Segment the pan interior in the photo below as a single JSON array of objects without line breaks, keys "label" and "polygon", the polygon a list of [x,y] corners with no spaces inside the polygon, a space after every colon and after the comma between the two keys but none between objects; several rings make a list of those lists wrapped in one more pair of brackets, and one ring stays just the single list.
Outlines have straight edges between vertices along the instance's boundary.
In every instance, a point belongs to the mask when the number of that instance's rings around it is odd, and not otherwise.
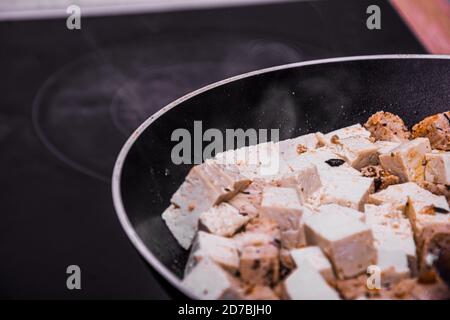
[{"label": "pan interior", "polygon": [[281,140],[316,131],[325,132],[366,120],[369,115],[379,110],[391,111],[402,117],[409,126],[426,116],[449,109],[450,85],[450,60],[413,58],[409,59],[394,59],[342,61],[294,67],[260,74],[230,82],[203,92],[183,102],[164,113],[143,131],[132,145],[123,164],[120,182],[122,201],[128,219],[147,249],[166,267],[177,276],[181,276],[188,253],[178,245],[161,219],[161,214],[169,204],[171,196],[181,184],[192,165],[175,165],[171,160],[171,149],[178,143],[171,140],[171,133],[178,128],[185,128],[193,133],[194,121],[202,121],[203,132],[210,128],[217,128],[223,132],[227,129],[279,129]]}]

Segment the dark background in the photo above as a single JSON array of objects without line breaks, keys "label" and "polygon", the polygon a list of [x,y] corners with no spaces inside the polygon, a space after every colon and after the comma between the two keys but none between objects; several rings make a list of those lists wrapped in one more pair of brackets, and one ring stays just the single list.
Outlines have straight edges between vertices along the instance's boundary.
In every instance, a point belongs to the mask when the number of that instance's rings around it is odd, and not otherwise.
[{"label": "dark background", "polygon": [[[136,298],[160,299],[180,297],[146,265],[123,232],[116,216],[111,199],[110,177],[116,156],[127,137],[139,123],[173,99],[209,83],[250,70],[304,60],[355,55],[401,53],[426,53],[386,1],[345,1],[319,1],[122,16],[82,18],[82,30],[72,31],[65,28],[65,19],[0,22],[0,184],[0,297],[13,299]],[[66,285],[66,267],[72,264],[80,265],[82,273],[82,290],[67,290]],[[379,4],[382,15],[382,29],[371,31],[366,28],[366,7],[371,4]]]}]

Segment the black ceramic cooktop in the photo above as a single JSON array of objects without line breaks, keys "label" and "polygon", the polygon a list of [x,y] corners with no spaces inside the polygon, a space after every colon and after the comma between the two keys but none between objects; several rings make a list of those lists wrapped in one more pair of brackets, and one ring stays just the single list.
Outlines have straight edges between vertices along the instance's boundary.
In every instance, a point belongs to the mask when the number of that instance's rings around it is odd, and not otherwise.
[{"label": "black ceramic cooktop", "polygon": [[[350,1],[316,1],[137,15],[82,18],[82,30],[71,31],[66,28],[64,19],[0,22],[0,186],[0,298],[151,298],[179,297],[140,257],[122,230],[113,208],[109,181],[115,158],[128,135],[147,117],[175,98],[209,83],[255,69],[304,60],[354,55],[425,52],[387,2],[354,0]],[[366,28],[366,7],[377,3],[382,9],[382,30],[371,31]],[[66,284],[66,267],[77,264],[81,269],[81,290],[68,290]]]}]

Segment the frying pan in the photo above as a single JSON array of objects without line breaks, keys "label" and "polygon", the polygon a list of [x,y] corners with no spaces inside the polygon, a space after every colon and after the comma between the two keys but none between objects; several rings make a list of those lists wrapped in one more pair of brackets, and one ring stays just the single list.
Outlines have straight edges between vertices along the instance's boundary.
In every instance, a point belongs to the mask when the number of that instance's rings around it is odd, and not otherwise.
[{"label": "frying pan", "polygon": [[181,286],[180,280],[188,253],[179,246],[161,219],[161,214],[168,205],[171,196],[181,184],[192,165],[175,165],[171,160],[171,149],[179,142],[171,140],[171,133],[178,128],[184,128],[193,133],[194,121],[202,121],[203,132],[209,128],[217,128],[223,132],[227,129],[279,129],[281,140],[316,131],[325,132],[366,120],[371,114],[381,109],[398,114],[410,126],[426,116],[449,109],[450,93],[450,56],[416,55],[381,55],[327,59],[290,64],[251,72],[212,84],[187,95],[171,103],[149,118],[133,133],[120,152],[113,172],[112,187],[114,205],[123,228],[134,245],[148,263],[172,285],[190,298],[196,298],[193,293]]}]

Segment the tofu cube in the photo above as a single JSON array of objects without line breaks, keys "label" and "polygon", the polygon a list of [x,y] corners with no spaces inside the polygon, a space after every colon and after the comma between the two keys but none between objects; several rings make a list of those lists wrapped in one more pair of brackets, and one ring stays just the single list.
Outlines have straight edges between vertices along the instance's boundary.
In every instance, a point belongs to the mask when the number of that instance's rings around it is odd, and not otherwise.
[{"label": "tofu cube", "polygon": [[317,270],[307,262],[302,264],[301,268],[296,269],[284,280],[282,288],[284,297],[293,300],[340,300],[338,293],[327,283],[318,270]]},{"label": "tofu cube", "polygon": [[382,247],[377,250],[378,261],[377,265],[381,270],[381,286],[389,286],[393,284],[397,283],[404,279],[409,278],[411,273],[409,268],[408,263],[407,255],[402,251],[396,250],[392,250],[388,247]]},{"label": "tofu cube", "polygon": [[161,216],[169,229],[181,246],[185,249],[189,248],[197,231],[199,215],[213,206],[229,199],[249,185],[251,181],[234,171],[231,171],[223,166],[213,163],[208,164],[204,164],[193,167],[190,171],[185,181],[171,198],[172,205],[167,208]]},{"label": "tofu cube", "polygon": [[198,227],[198,219],[200,213],[196,213],[192,214],[188,211],[183,211],[179,208],[177,208],[173,205],[170,205],[162,214],[162,218],[167,226],[171,233],[179,244],[185,249],[189,249],[197,231]]},{"label": "tofu cube", "polygon": [[365,204],[365,208],[366,224],[370,226],[372,230],[374,238],[374,244],[377,249],[384,248],[394,251],[402,252],[407,256],[408,264],[413,274],[415,274],[417,267],[417,261],[416,248],[413,231],[409,219],[404,216],[402,212],[390,204],[386,204],[378,206],[369,204]]},{"label": "tofu cube", "polygon": [[311,164],[305,164],[301,163],[292,168],[292,172],[287,174],[281,175],[272,183],[280,187],[290,188],[294,188],[297,192],[301,203],[307,202],[310,197],[322,187],[322,183],[320,178],[319,173],[315,165]]},{"label": "tofu cube", "polygon": [[441,184],[450,185],[450,152],[439,152],[437,153],[427,153],[425,156],[426,161],[425,170],[425,177],[426,181],[437,184]]},{"label": "tofu cube", "polygon": [[275,235],[257,231],[248,231],[242,232],[237,234],[232,238],[239,252],[242,253],[245,247],[252,246],[262,246],[270,244],[274,244],[280,241],[279,238]]},{"label": "tofu cube", "polygon": [[284,159],[293,159],[298,157],[302,153],[306,150],[312,150],[318,148],[319,141],[315,133],[311,133],[294,138],[281,141],[278,143],[279,147],[280,153]]},{"label": "tofu cube", "polygon": [[415,235],[416,243],[420,244],[423,240],[422,235],[426,229],[431,229],[443,226],[450,226],[450,209],[445,197],[435,195],[425,189],[421,194],[412,195],[408,197],[408,203],[406,209],[406,214],[410,219]]},{"label": "tofu cube", "polygon": [[328,133],[323,136],[326,140],[323,142],[328,143],[332,142],[330,141],[333,136],[337,136],[340,139],[344,139],[352,137],[362,137],[368,139],[371,135],[371,133],[360,124],[359,123],[353,125],[332,131]]},{"label": "tofu cube", "polygon": [[327,205],[323,205],[318,208],[319,213],[335,213],[338,215],[346,215],[362,222],[364,222],[365,218],[365,216],[363,212],[347,207],[345,207],[335,204],[325,204]]},{"label": "tofu cube", "polygon": [[230,205],[226,203],[222,203],[200,214],[199,221],[199,230],[204,230],[210,233],[217,235],[226,237],[230,237],[236,233],[239,230],[249,221],[249,217],[241,214],[239,210]]},{"label": "tofu cube", "polygon": [[298,229],[299,225],[299,220],[302,214],[302,207],[296,190],[291,188],[273,187],[266,187],[263,191],[261,210],[264,216],[274,220],[279,224],[281,230]]},{"label": "tofu cube", "polygon": [[378,154],[381,155],[389,154],[391,153],[393,149],[397,148],[400,144],[399,142],[387,141],[379,140],[374,143],[377,146],[378,150]]},{"label": "tofu cube", "polygon": [[213,163],[206,163],[192,167],[186,179],[186,180],[174,194],[171,199],[171,203],[185,212],[190,212],[194,214],[202,212],[217,204],[230,199],[240,191],[246,188],[251,182],[250,180],[224,166]]},{"label": "tofu cube", "polygon": [[308,217],[305,221],[305,231],[308,244],[313,245],[318,245],[329,259],[334,267],[336,275],[339,279],[351,278],[366,271],[367,267],[375,263],[377,258],[371,229],[365,224],[350,216],[334,213],[322,213]]},{"label": "tofu cube", "polygon": [[368,200],[369,195],[374,191],[374,179],[353,175],[341,175],[337,174],[329,177],[328,184],[325,185],[322,191],[320,200],[321,204],[327,204],[334,203],[344,207],[352,208],[356,210],[363,211],[364,205]]},{"label": "tofu cube", "polygon": [[280,267],[279,262],[279,249],[275,246],[271,244],[260,246],[247,246],[243,248],[240,259],[239,271],[242,281],[251,285],[272,285],[277,283],[279,279],[279,271]]},{"label": "tofu cube", "polygon": [[253,218],[259,215],[261,205],[263,188],[266,184],[259,181],[253,181],[251,185],[237,194],[231,199],[227,202],[238,210],[242,215],[246,215]]},{"label": "tofu cube", "polygon": [[254,233],[262,233],[266,235],[271,237],[272,241],[277,243],[278,247],[280,243],[280,228],[277,222],[270,218],[265,217],[261,215],[258,217],[251,220],[247,224],[245,228],[245,232]]},{"label": "tofu cube", "polygon": [[425,166],[424,167],[425,154],[430,152],[431,148],[429,140],[426,138],[416,138],[416,139],[400,144],[398,147],[393,149],[390,154],[384,154],[379,156],[380,162],[383,168],[398,176],[402,182],[414,181],[419,182],[424,180]]},{"label": "tofu cube", "polygon": [[306,237],[305,239],[304,228],[302,224],[298,229],[293,229],[282,231],[281,232],[281,247],[288,250],[296,248],[300,248],[306,246]]},{"label": "tofu cube", "polygon": [[194,241],[188,261],[185,268],[185,275],[189,274],[194,267],[202,260],[205,258],[209,258],[227,270],[233,273],[237,271],[239,267],[239,256],[237,248],[233,240],[228,238],[218,236],[201,231],[199,231]]},{"label": "tofu cube", "polygon": [[243,299],[244,296],[240,288],[239,281],[210,259],[206,258],[201,260],[183,280],[182,285],[193,292],[200,300],[230,300]]},{"label": "tofu cube", "polygon": [[410,182],[405,183],[392,185],[385,189],[376,193],[369,195],[368,199],[368,203],[377,205],[388,204],[392,205],[396,209],[404,211],[409,196],[413,196],[422,194],[427,190],[420,188],[416,183]]},{"label": "tofu cube", "polygon": [[328,145],[334,152],[345,160],[349,164],[355,169],[359,170],[363,167],[373,164],[374,165],[378,163],[378,147],[373,143],[366,138],[358,136],[345,138],[333,139],[329,145]]},{"label": "tofu cube", "polygon": [[286,161],[293,170],[297,170],[304,167],[308,165],[313,165],[317,168],[321,182],[325,184],[326,179],[329,175],[333,175],[337,172],[342,174],[351,175],[361,176],[360,172],[349,165],[348,163],[344,162],[338,166],[332,166],[328,163],[330,159],[338,159],[346,161],[342,157],[338,155],[328,146],[325,146],[314,150],[310,150],[306,152],[299,155],[298,157],[290,159],[286,159]]},{"label": "tofu cube", "polygon": [[303,248],[291,250],[290,254],[295,265],[301,272],[303,264],[308,263],[316,270],[318,271],[327,282],[328,284],[333,285],[336,279],[335,278],[331,263],[329,261],[322,251],[318,246],[311,246]]},{"label": "tofu cube", "polygon": [[261,179],[269,181],[276,179],[280,175],[284,175],[291,170],[280,155],[279,145],[271,141],[268,142],[241,148],[234,150],[230,150],[216,155],[212,162],[224,165],[238,171],[241,175],[250,179]]}]

